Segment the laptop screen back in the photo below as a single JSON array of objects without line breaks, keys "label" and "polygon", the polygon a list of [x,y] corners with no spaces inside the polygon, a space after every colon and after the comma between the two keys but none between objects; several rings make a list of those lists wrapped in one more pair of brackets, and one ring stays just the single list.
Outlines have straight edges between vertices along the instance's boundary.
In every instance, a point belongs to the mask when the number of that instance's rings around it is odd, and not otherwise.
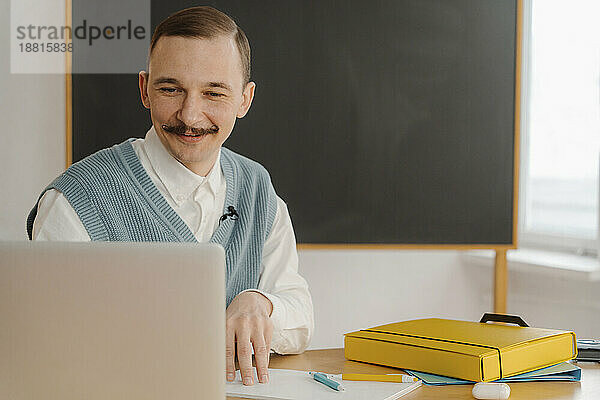
[{"label": "laptop screen back", "polygon": [[13,400],[36,399],[112,399],[224,399],[225,344],[225,314],[224,251],[220,246],[208,244],[110,243],[6,242],[0,245],[0,398]]}]

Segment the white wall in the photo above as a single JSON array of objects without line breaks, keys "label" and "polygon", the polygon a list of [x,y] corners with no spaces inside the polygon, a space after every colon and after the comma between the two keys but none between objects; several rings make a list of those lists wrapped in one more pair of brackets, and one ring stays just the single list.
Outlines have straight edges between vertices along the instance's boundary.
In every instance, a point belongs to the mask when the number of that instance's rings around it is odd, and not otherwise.
[{"label": "white wall", "polygon": [[415,318],[432,317],[442,317],[471,320],[478,320],[484,311],[491,311],[492,269],[464,264],[458,251],[364,250],[329,251],[321,250],[302,250],[300,254],[300,270],[309,283],[315,310],[315,334],[310,348],[343,347],[343,333],[381,324]]},{"label": "white wall", "polygon": [[25,223],[27,215],[43,188],[65,168],[65,84],[63,75],[24,75],[10,73],[10,0],[0,0],[0,48],[0,109],[2,114],[0,156],[0,232],[0,240],[26,239]]},{"label": "white wall", "polygon": [[[315,308],[315,334],[310,348],[339,347],[343,346],[343,333],[381,324],[415,318],[442,317],[476,321],[486,312],[493,312],[493,259],[474,262],[459,251],[354,251],[304,251],[300,252],[300,270],[309,283]],[[589,282],[566,272],[562,274],[550,273],[543,269],[525,271],[509,267],[507,313],[520,315],[532,326],[557,329],[574,330],[578,337],[600,337],[600,282]]]},{"label": "white wall", "polygon": [[[346,250],[342,251],[302,250],[300,254],[300,270],[308,280],[314,300],[316,329],[311,348],[342,347],[344,333],[382,323],[432,316],[476,320],[492,307],[492,260],[487,267],[470,263],[456,251]],[[0,240],[25,240],[25,218],[43,187],[64,169],[64,106],[65,102],[64,77],[60,75],[10,75],[9,59],[0,56],[0,108],[2,115],[0,158]],[[508,312],[520,314],[532,325],[555,328],[572,329],[581,337],[600,337],[600,283],[576,281],[567,276],[560,279],[540,273],[511,271],[509,281]],[[0,53],[9,55],[9,0],[0,0],[0,21],[5,28],[0,33]]]},{"label": "white wall", "polygon": [[600,338],[600,281],[592,282],[574,278],[568,274],[561,277],[533,271],[510,271],[509,279],[508,308],[508,313],[517,313],[533,326],[570,330],[574,330],[577,336],[581,338]]}]

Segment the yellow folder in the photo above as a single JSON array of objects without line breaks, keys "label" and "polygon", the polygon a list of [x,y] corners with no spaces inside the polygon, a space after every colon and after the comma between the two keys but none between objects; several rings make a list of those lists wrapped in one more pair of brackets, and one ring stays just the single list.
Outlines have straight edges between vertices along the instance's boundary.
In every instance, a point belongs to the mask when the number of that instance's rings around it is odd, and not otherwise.
[{"label": "yellow folder", "polygon": [[431,318],[394,323],[349,333],[345,335],[345,357],[349,360],[358,361],[425,372],[473,381],[491,381],[535,370],[572,359],[577,355],[575,334],[573,332],[545,329]]}]

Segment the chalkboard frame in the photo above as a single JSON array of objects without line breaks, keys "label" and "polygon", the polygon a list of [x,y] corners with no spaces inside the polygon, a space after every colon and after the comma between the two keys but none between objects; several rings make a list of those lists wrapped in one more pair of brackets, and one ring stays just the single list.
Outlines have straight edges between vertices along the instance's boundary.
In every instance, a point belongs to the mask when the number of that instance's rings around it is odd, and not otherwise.
[{"label": "chalkboard frame", "polygon": [[[395,244],[359,244],[355,243],[349,244],[337,243],[333,244],[299,243],[297,248],[308,249],[403,249],[409,250],[420,249],[464,250],[479,249],[489,249],[503,251],[518,248],[518,210],[519,188],[520,147],[521,91],[522,42],[523,14],[523,0],[515,0],[516,4],[515,61],[515,75],[514,128],[513,140],[514,146],[513,158],[514,162],[513,169],[512,243],[506,244],[405,244],[401,243]],[[73,156],[73,91],[71,67],[72,62],[70,53],[66,53],[65,94],[66,101],[65,114],[65,139],[66,169],[72,164]],[[72,5],[71,0],[65,0],[66,6],[66,23],[71,25]]]}]

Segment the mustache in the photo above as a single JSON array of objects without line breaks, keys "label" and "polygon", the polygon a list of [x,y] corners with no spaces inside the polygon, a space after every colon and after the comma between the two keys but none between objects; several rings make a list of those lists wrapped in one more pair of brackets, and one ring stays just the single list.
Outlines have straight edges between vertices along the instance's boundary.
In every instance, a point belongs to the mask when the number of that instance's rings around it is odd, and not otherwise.
[{"label": "mustache", "polygon": [[198,135],[216,134],[219,130],[218,126],[214,124],[209,128],[196,128],[190,127],[183,123],[178,124],[162,124],[161,126],[163,130],[169,133],[178,134],[186,134],[187,132],[191,132],[191,134]]}]

